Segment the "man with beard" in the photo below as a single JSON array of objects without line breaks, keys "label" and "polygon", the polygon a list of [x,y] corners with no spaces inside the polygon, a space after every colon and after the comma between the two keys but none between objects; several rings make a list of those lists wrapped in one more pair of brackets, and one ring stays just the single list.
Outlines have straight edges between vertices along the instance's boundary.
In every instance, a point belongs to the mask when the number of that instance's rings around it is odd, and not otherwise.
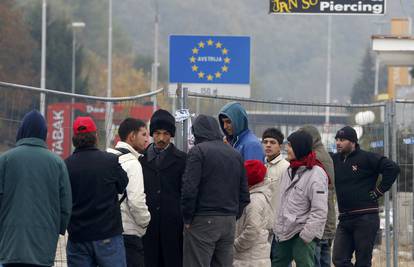
[{"label": "man with beard", "polygon": [[[335,176],[335,185],[337,196],[339,212],[339,222],[335,237],[333,252],[333,262],[336,267],[343,267],[354,266],[351,262],[354,252],[356,260],[355,266],[371,266],[372,252],[377,232],[379,228],[379,214],[378,200],[385,192],[389,190],[399,174],[399,166],[394,162],[381,155],[360,149],[356,132],[352,127],[346,126],[338,131],[335,137],[338,152],[333,157]],[[378,183],[378,174],[382,174],[381,182]]]},{"label": "man with beard", "polygon": [[144,185],[146,196],[146,202],[151,215],[151,219],[144,240],[144,248],[145,266],[158,267],[182,267],[182,243],[183,225],[180,205],[182,176],[185,168],[186,154],[175,147],[171,142],[176,130],[174,117],[168,111],[160,109],[155,112],[151,118],[150,123],[150,134],[153,138],[153,143],[149,145],[140,161],[143,167]]}]

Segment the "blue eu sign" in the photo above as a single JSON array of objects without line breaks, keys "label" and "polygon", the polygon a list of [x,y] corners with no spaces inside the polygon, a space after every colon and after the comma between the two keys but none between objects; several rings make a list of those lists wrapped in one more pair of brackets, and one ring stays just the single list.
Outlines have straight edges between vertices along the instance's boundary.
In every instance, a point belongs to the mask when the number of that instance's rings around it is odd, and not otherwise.
[{"label": "blue eu sign", "polygon": [[250,84],[250,37],[206,36],[172,35],[170,39],[169,75],[170,83],[209,84]]}]

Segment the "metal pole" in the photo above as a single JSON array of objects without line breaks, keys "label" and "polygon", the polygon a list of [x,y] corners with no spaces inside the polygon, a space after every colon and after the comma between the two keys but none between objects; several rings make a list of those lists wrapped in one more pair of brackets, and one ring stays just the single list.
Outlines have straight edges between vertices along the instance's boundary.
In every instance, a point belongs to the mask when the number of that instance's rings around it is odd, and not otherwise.
[{"label": "metal pole", "polygon": [[[331,85],[331,65],[332,51],[331,53],[332,47],[332,17],[330,14],[328,17],[328,31],[327,52],[327,59],[326,80],[326,103],[330,103]],[[330,108],[326,106],[325,120],[325,124],[329,126],[330,120]]]},{"label": "metal pole", "polygon": [[[393,221],[393,266],[398,267],[398,258],[399,236],[399,227],[398,212],[399,214],[398,207],[398,193],[397,182],[395,182],[392,187],[392,191]],[[391,135],[392,133],[391,140],[392,144],[391,148],[392,148],[391,152],[392,160],[397,161],[397,134],[396,111],[396,103],[394,98],[392,102],[391,116],[392,130]]]},{"label": "metal pole", "polygon": [[[154,31],[154,61],[152,65],[151,86],[151,91],[155,91],[157,89],[158,83],[158,69],[159,65],[158,58],[158,43],[159,23],[159,10],[158,1],[156,0],[154,2],[155,6],[155,10]],[[155,112],[157,108],[157,97],[155,94],[151,99],[151,100],[153,104],[153,111]]]},{"label": "metal pole", "polygon": [[[188,152],[188,120],[191,118],[189,117],[183,121],[183,150],[184,152]],[[181,91],[182,96],[181,94],[182,102],[181,100],[182,105],[181,109],[184,110],[188,109],[188,89],[187,87],[183,87]]]},{"label": "metal pole", "polygon": [[[385,194],[384,198],[385,212],[385,231],[386,253],[386,267],[391,267],[391,248],[390,225],[390,194],[388,190]],[[390,156],[389,147],[390,146],[389,141],[390,121],[391,117],[390,112],[390,102],[387,102],[385,108],[384,134],[384,154],[387,158],[388,157]]]},{"label": "metal pole", "polygon": [[[184,141],[183,132],[183,125],[184,124],[180,123],[177,125],[178,130],[176,136],[175,141],[178,149],[183,150],[183,139]],[[182,85],[183,84],[179,83],[177,85],[176,93],[178,104],[178,108],[181,109],[183,105],[182,90]],[[174,104],[173,114],[175,114],[176,108]]]},{"label": "metal pole", "polygon": [[412,149],[412,194],[413,192],[412,199],[412,233],[411,231],[412,237],[412,254],[411,256],[413,261],[414,259],[414,145],[411,145]]},{"label": "metal pole", "polygon": [[[45,89],[46,87],[46,47],[47,21],[46,17],[47,9],[47,5],[46,0],[43,0],[42,5],[42,28],[41,49],[41,89]],[[45,93],[41,93],[40,96],[40,112],[44,117],[45,115],[45,105],[46,97]]]},{"label": "metal pole", "polygon": [[[108,69],[107,90],[107,97],[111,97],[112,95],[112,0],[109,0],[109,16],[108,37]],[[107,101],[106,106],[106,112],[105,116],[106,120],[105,122],[106,128],[106,148],[110,147],[111,137],[112,137],[111,133],[112,127],[112,103]]]},{"label": "metal pole", "polygon": [[[74,94],[76,90],[75,88],[76,86],[76,56],[76,36],[75,29],[72,24],[73,43],[72,41],[72,84],[71,93]],[[74,107],[75,99],[73,96],[71,99],[71,122],[70,126],[72,127],[74,120]],[[72,151],[73,150],[73,146],[71,146]],[[73,134],[72,130],[71,132],[70,130],[71,134]]]}]

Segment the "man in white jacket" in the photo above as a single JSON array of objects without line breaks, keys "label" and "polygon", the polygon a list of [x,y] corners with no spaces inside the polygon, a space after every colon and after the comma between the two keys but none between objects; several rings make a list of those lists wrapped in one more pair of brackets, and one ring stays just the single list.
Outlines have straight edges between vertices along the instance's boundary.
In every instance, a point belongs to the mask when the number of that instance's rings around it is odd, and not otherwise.
[{"label": "man in white jacket", "polygon": [[148,144],[149,135],[145,123],[139,119],[127,118],[119,125],[118,133],[120,140],[116,145],[114,150],[110,148],[106,151],[119,155],[119,162],[124,170],[128,174],[129,182],[124,193],[120,198],[122,221],[124,230],[123,235],[125,247],[127,263],[127,267],[144,267],[144,253],[142,239],[145,233],[150,220],[150,214],[146,202],[146,197],[144,191],[144,186],[142,168],[138,159]]}]

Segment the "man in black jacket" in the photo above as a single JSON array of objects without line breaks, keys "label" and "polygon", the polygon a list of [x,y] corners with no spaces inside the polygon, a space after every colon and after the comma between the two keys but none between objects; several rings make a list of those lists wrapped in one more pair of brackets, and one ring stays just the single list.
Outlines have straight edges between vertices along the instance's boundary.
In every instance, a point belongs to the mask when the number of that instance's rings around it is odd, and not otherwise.
[{"label": "man in black jacket", "polygon": [[[379,228],[379,217],[378,198],[391,188],[399,173],[399,168],[397,164],[383,156],[360,149],[356,133],[352,127],[346,126],[338,131],[335,137],[338,153],[334,154],[333,158],[335,174],[335,184],[337,196],[339,212],[339,222],[336,233],[333,254],[333,262],[336,267],[343,267],[354,266],[351,261],[354,250],[356,258],[355,266],[362,267],[371,267],[372,252],[376,235]],[[379,174],[382,174],[381,182],[377,183]]]},{"label": "man in black jacket", "polygon": [[248,187],[242,157],[238,151],[231,147],[223,144],[218,122],[212,117],[200,114],[195,121],[192,128],[195,139],[195,145],[189,152],[183,179],[182,199],[181,203],[185,227],[184,232],[184,267],[211,266],[232,266],[233,256],[233,248],[236,218],[240,216],[244,208],[250,201]]},{"label": "man in black jacket", "polygon": [[175,133],[175,119],[168,111],[160,109],[155,112],[151,118],[150,123],[150,134],[154,140],[148,147],[140,161],[143,169],[144,181],[144,185],[146,196],[146,201],[151,217],[146,233],[143,239],[145,266],[152,267],[182,267],[182,241],[183,229],[182,216],[180,207],[182,175],[185,167],[186,153],[179,150],[170,142]]},{"label": "man in black jacket", "polygon": [[118,195],[123,193],[128,183],[127,175],[119,164],[117,155],[101,151],[96,147],[97,143],[96,125],[90,117],[78,117],[74,122],[73,128],[74,134],[72,141],[76,149],[72,155],[65,160],[68,171],[72,189],[72,214],[68,228],[67,259],[69,267],[83,266],[120,267],[126,267],[125,250],[122,235],[123,230]]}]

